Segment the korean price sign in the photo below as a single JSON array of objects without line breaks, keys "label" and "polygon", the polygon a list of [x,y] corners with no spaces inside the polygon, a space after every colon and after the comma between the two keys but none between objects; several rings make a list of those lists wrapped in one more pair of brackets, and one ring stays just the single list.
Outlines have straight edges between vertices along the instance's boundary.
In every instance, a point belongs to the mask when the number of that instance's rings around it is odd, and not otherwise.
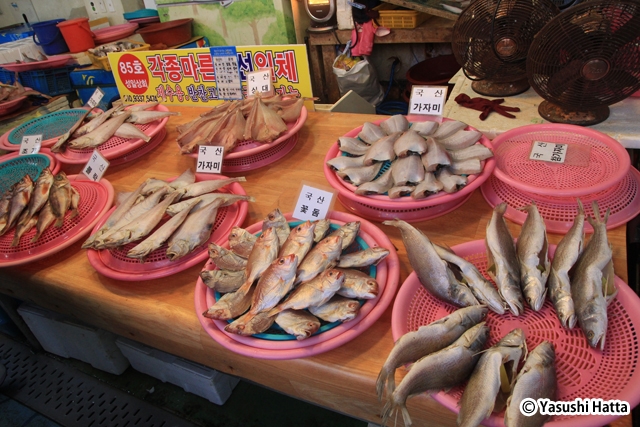
[{"label": "korean price sign", "polygon": [[271,69],[267,69],[263,70],[259,70],[254,72],[247,73],[247,95],[251,96],[257,93],[266,96],[270,96],[274,95],[274,91],[272,83],[272,74]]},{"label": "korean price sign", "polygon": [[559,144],[541,141],[533,141],[529,159],[556,163],[564,163],[567,154],[568,144]]},{"label": "korean price sign", "polygon": [[326,218],[331,206],[334,194],[333,192],[327,191],[313,187],[309,185],[303,185],[292,216],[296,219],[305,221],[310,220],[312,221]]},{"label": "korean price sign", "polygon": [[23,136],[20,148],[19,155],[25,155],[34,154],[38,153],[41,147],[42,135],[29,135]]},{"label": "korean price sign", "polygon": [[243,98],[242,90],[242,86],[236,48],[231,45],[226,47],[215,47],[211,48],[211,55],[213,59],[213,63],[216,77],[218,96],[219,99],[228,100],[237,100]]},{"label": "korean price sign", "polygon": [[97,107],[104,96],[104,94],[103,90],[98,87],[94,92],[85,105],[91,109]]},{"label": "korean price sign", "polygon": [[106,171],[109,165],[109,161],[104,158],[96,148],[94,150],[89,160],[83,168],[82,171],[90,180],[97,182],[100,180]]},{"label": "korean price sign", "polygon": [[448,87],[444,86],[413,86],[411,94],[409,114],[436,115],[442,115],[447,93]]},{"label": "korean price sign", "polygon": [[219,146],[204,146],[200,145],[198,152],[198,155],[196,171],[198,173],[216,173],[220,175],[223,161],[224,148]]}]

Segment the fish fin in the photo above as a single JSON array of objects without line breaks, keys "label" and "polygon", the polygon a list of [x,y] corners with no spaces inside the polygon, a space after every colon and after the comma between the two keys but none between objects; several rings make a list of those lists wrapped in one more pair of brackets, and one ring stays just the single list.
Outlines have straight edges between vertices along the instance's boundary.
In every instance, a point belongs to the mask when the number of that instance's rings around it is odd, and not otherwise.
[{"label": "fish fin", "polygon": [[384,364],[377,378],[376,383],[376,390],[377,396],[379,401],[381,401],[383,395],[385,383],[386,383],[389,376],[389,373],[385,365],[384,367]]},{"label": "fish fin", "polygon": [[578,198],[577,197],[578,213],[584,215],[584,208],[582,203],[580,199]]},{"label": "fish fin", "polygon": [[60,228],[61,228],[64,222],[64,218],[58,218],[55,223],[55,227]]},{"label": "fish fin", "polygon": [[408,410],[404,404],[400,406],[400,408],[405,426],[406,427],[410,427],[412,424],[411,418]]}]

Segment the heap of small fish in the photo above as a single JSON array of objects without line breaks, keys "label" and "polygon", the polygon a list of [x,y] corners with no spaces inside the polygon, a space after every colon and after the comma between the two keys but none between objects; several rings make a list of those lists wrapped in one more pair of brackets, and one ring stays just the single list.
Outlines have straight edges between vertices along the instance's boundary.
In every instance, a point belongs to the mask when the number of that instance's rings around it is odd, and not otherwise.
[{"label": "heap of small fish", "polygon": [[[398,409],[402,414],[405,426],[411,426],[411,419],[405,404],[408,398],[419,393],[433,393],[452,388],[468,381],[461,398],[457,424],[461,427],[476,427],[494,412],[505,410],[505,423],[506,427],[521,426],[531,427],[542,426],[548,417],[543,416],[523,417],[519,410],[520,402],[525,398],[543,398],[554,399],[557,387],[554,346],[548,342],[542,342],[528,356],[524,333],[520,328],[511,331],[493,346],[485,350],[484,346],[489,339],[489,329],[484,320],[487,314],[487,307],[480,305],[460,309],[441,319],[407,333],[398,339],[382,367],[376,383],[377,396],[381,400],[386,390],[387,401],[382,412],[382,426]],[[411,367],[396,389],[395,384],[395,373],[398,368],[411,363]],[[518,366],[525,359],[524,365],[518,374]]]},{"label": "heap of small fish", "polygon": [[234,149],[240,141],[252,141],[264,143],[272,142],[289,129],[286,124],[296,122],[300,116],[305,98],[283,98],[280,94],[268,97],[257,96],[239,101],[227,101],[200,115],[200,117],[176,128],[179,134],[177,141],[184,155],[193,152],[198,145],[211,145],[224,147],[226,154]]},{"label": "heap of small fish", "polygon": [[329,220],[307,221],[291,229],[286,219],[279,210],[275,209],[264,219],[262,232],[258,238],[242,228],[234,228],[229,235],[229,251],[213,243],[209,247],[209,255],[218,270],[202,271],[201,278],[206,285],[223,294],[202,316],[222,320],[236,319],[224,328],[228,332],[247,336],[264,332],[275,323],[285,331],[300,340],[310,337],[321,327],[321,320],[325,322],[348,321],[356,317],[361,305],[360,300],[374,299],[378,294],[379,286],[376,280],[361,270],[377,264],[390,253],[386,248],[375,247],[359,250],[353,246],[360,229],[360,221],[346,223],[330,233],[331,225]]},{"label": "heap of small fish", "polygon": [[104,44],[96,47],[88,49],[88,52],[98,57],[106,57],[108,53],[115,52],[122,52],[141,47],[144,45],[141,43],[136,43],[129,41],[119,41],[117,42],[108,44]]},{"label": "heap of small fish", "polygon": [[30,242],[36,242],[48,227],[55,222],[55,227],[62,227],[66,214],[70,213],[69,218],[73,218],[78,215],[78,207],[80,199],[80,194],[71,184],[65,173],[61,172],[54,176],[47,166],[40,174],[35,183],[28,174],[4,193],[0,201],[0,236],[5,234],[15,227],[15,234],[11,246],[18,246],[22,236],[34,227],[38,230]]},{"label": "heap of small fish", "polygon": [[243,177],[214,180],[207,180],[196,182],[194,171],[188,170],[171,182],[151,178],[142,183],[134,192],[123,195],[122,201],[101,227],[84,242],[82,248],[100,249],[114,249],[145,238],[144,240],[127,251],[127,257],[138,259],[142,262],[150,253],[167,243],[166,256],[172,261],[184,257],[208,241],[212,233],[218,209],[240,201],[254,201],[253,197],[215,191],[232,183],[246,181]]},{"label": "heap of small fish", "polygon": [[77,149],[95,148],[106,142],[113,136],[128,139],[141,139],[148,142],[151,138],[138,127],[166,117],[181,114],[177,112],[150,110],[159,104],[156,102],[141,104],[136,104],[126,108],[122,105],[114,107],[104,112],[94,115],[89,110],[79,118],[77,122],[52,146],[51,151],[56,153],[65,151],[66,147]]},{"label": "heap of small fish", "polygon": [[418,122],[410,124],[405,116],[395,115],[377,125],[366,122],[357,138],[340,137],[338,143],[339,149],[348,155],[342,155],[327,161],[327,165],[336,171],[337,175],[345,181],[356,186],[355,195],[380,195],[385,194],[392,199],[409,196],[415,199],[422,199],[439,192],[454,193],[468,184],[467,176],[481,173],[483,169],[482,161],[494,156],[490,149],[478,142],[482,135],[479,131],[465,129],[467,124],[454,120],[439,123],[430,121]]}]

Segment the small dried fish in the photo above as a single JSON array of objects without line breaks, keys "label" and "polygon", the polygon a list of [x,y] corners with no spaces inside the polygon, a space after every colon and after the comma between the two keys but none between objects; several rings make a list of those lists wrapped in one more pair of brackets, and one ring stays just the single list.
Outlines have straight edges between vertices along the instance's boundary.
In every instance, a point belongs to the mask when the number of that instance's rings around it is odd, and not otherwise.
[{"label": "small dried fish", "polygon": [[376,298],[379,292],[379,285],[375,278],[359,270],[353,269],[345,269],[335,268],[346,276],[344,282],[340,288],[336,293],[347,298],[362,299],[372,299]]},{"label": "small dried fish", "polygon": [[222,179],[205,180],[192,183],[180,189],[183,193],[182,197],[185,198],[194,197],[210,193],[226,186],[233,183],[242,182],[246,181],[245,177],[236,177],[232,178]]},{"label": "small dried fish", "polygon": [[382,261],[390,252],[387,248],[377,247],[372,247],[359,251],[347,254],[341,256],[338,265],[339,268],[358,268],[372,265],[376,265]]},{"label": "small dried fish", "polygon": [[108,120],[98,128],[78,138],[72,140],[68,142],[69,146],[76,149],[81,149],[97,147],[109,140],[113,136],[115,132],[127,118],[127,114],[123,114],[123,115],[112,118]]},{"label": "small dried fish", "polygon": [[35,183],[34,189],[29,201],[26,211],[26,216],[25,220],[27,220],[33,216],[45,205],[48,200],[50,191],[54,181],[54,177],[49,167],[44,168]]},{"label": "small dried fish", "polygon": [[313,315],[327,322],[338,322],[336,321],[347,322],[353,320],[357,315],[360,308],[360,304],[358,301],[340,296],[335,295],[326,303],[320,306],[310,306],[308,309]]},{"label": "small dried fish", "polygon": [[411,194],[411,197],[417,200],[420,199],[425,198],[431,195],[436,194],[443,189],[442,183],[436,179],[434,174],[428,171],[425,175],[425,179],[416,186]]},{"label": "small dried fish", "polygon": [[222,293],[236,292],[246,280],[246,274],[244,270],[235,271],[229,270],[204,270],[200,272],[200,276],[204,284],[215,291]]},{"label": "small dried fish", "polygon": [[412,194],[415,190],[415,186],[406,185],[404,186],[395,186],[389,189],[387,193],[388,197],[391,199],[395,199],[408,196]]},{"label": "small dried fish", "polygon": [[36,233],[32,239],[31,238],[31,243],[36,242],[46,230],[56,219],[50,204],[48,201],[43,208],[39,212],[37,221],[36,226]]},{"label": "small dried fish", "polygon": [[360,195],[364,195],[383,194],[387,192],[392,188],[394,183],[391,172],[391,168],[389,168],[384,172],[376,179],[372,181],[363,183],[355,189],[355,194]]},{"label": "small dried fish", "polygon": [[410,125],[405,115],[400,114],[396,114],[385,120],[380,123],[380,128],[388,135],[398,132],[404,132],[408,130]]},{"label": "small dried fish", "polygon": [[344,137],[340,137],[338,141],[338,146],[341,151],[352,155],[359,156],[364,155],[370,149],[370,145],[363,142],[359,138]]},{"label": "small dried fish", "polygon": [[330,234],[329,236],[338,235],[342,236],[342,248],[343,252],[346,249],[355,241],[360,229],[361,221],[353,221],[344,224]]},{"label": "small dried fish", "polygon": [[292,230],[280,249],[279,258],[290,254],[297,254],[298,260],[302,260],[311,248],[314,242],[314,233],[316,224],[309,221],[303,223],[298,225]]},{"label": "small dried fish", "polygon": [[451,161],[449,153],[435,141],[435,139],[428,137],[426,141],[428,149],[427,151],[421,158],[426,171],[429,172],[434,172],[442,168],[451,164]]},{"label": "small dried fish", "polygon": [[11,243],[11,246],[14,247],[18,246],[21,238],[24,234],[32,229],[36,225],[38,218],[37,214],[18,224],[15,228],[14,238]]},{"label": "small dried fish", "polygon": [[546,284],[550,268],[550,263],[548,255],[548,244],[545,224],[534,202],[530,204],[522,209],[529,213],[523,224],[516,246],[516,253],[520,267],[520,283],[525,300],[534,311],[540,311],[546,298],[547,291]]},{"label": "small dried fish", "polygon": [[309,251],[307,255],[301,262],[297,270],[296,284],[308,281],[312,279],[325,270],[336,266],[342,250],[342,239],[341,235],[333,235],[325,238]]},{"label": "small dried fish", "polygon": [[321,325],[320,321],[314,316],[306,311],[298,310],[284,310],[275,317],[275,322],[287,333],[295,336],[297,340],[302,340],[308,338],[318,331]]},{"label": "small dried fish", "polygon": [[263,220],[262,229],[264,230],[269,227],[273,227],[277,234],[279,241],[279,246],[282,247],[289,235],[291,231],[290,227],[287,220],[282,213],[278,208],[276,208],[268,214],[266,218]]},{"label": "small dried fish", "polygon": [[[116,113],[121,111],[121,107],[114,107],[110,109],[97,115],[84,125],[78,128],[78,129],[71,133],[74,138],[78,138],[95,130],[108,120],[112,116]],[[87,115],[88,113],[91,111],[87,111]]]},{"label": "small dried fish", "polygon": [[241,315],[249,309],[254,291],[254,287],[250,287],[245,290],[227,293],[223,295],[206,311],[203,314],[204,317],[221,320],[227,320],[235,318]]},{"label": "small dried fish", "polygon": [[447,168],[441,168],[435,177],[443,184],[443,190],[448,193],[452,193],[456,192],[460,190],[466,186],[468,182],[467,178],[459,175],[455,175]]},{"label": "small dried fish", "polygon": [[386,136],[385,132],[378,126],[374,124],[369,122],[365,122],[362,129],[358,135],[361,140],[369,144],[372,144],[382,137]]},{"label": "small dried fish", "polygon": [[178,116],[181,114],[179,112],[165,111],[149,111],[145,110],[141,111],[132,111],[128,110],[125,112],[130,113],[130,115],[127,120],[128,122],[142,125],[143,124],[147,124],[152,122],[158,120],[171,116]]},{"label": "small dried fish", "polygon": [[402,133],[396,133],[382,137],[374,142],[366,152],[364,155],[364,165],[369,166],[375,163],[388,161],[392,161],[396,158],[396,154],[394,150],[394,146],[396,142],[400,137]]},{"label": "small dried fish", "polygon": [[27,173],[19,182],[14,185],[11,196],[11,200],[8,211],[6,215],[6,226],[0,231],[0,235],[4,234],[14,226],[18,220],[22,212],[29,204],[34,188],[34,184],[30,176]]},{"label": "small dried fish", "polygon": [[396,155],[401,158],[411,155],[416,155],[420,156],[427,152],[428,147],[426,139],[413,129],[410,129],[403,133],[401,137],[397,139],[393,147]]},{"label": "small dried fish", "polygon": [[172,261],[182,257],[190,253],[198,247],[206,243],[210,238],[217,215],[218,204],[215,200],[198,211],[190,213],[184,221],[171,236],[168,241],[167,257]]},{"label": "small dried fish", "polygon": [[250,233],[246,230],[236,226],[234,226],[231,231],[228,237],[229,247],[238,255],[244,258],[248,258],[255,243],[257,239],[255,235]]},{"label": "small dried fish", "polygon": [[225,327],[225,331],[243,336],[249,336],[262,333],[269,329],[274,323],[276,316],[271,316],[265,312],[254,314],[247,312],[230,324]]},{"label": "small dried fish", "polygon": [[438,122],[430,121],[425,121],[421,122],[413,122],[410,128],[424,137],[432,135],[438,128],[439,126]]},{"label": "small dried fish", "polygon": [[323,219],[321,220],[315,221],[316,224],[314,232],[314,242],[318,243],[325,237],[327,233],[331,228],[331,223],[329,219]]},{"label": "small dried fish", "polygon": [[299,285],[289,294],[285,300],[277,304],[269,313],[269,315],[274,315],[286,309],[302,310],[312,306],[320,306],[328,302],[341,287],[345,280],[345,274],[335,269],[328,269],[313,279]]},{"label": "small dried fish", "polygon": [[398,159],[390,165],[394,182],[394,186],[414,186],[424,180],[425,176],[425,169],[421,161],[421,158],[417,156],[410,156]]},{"label": "small dried fish", "polygon": [[55,226],[59,228],[63,225],[64,217],[71,204],[71,184],[64,172],[61,172],[54,176],[54,182],[50,190],[49,202],[50,202],[54,216],[57,218]]},{"label": "small dried fish", "polygon": [[382,163],[375,163],[369,166],[355,167],[351,167],[342,169],[337,171],[337,175],[348,183],[352,183],[353,185],[358,186],[366,182],[372,181],[377,175],[382,167]]},{"label": "small dried fish", "polygon": [[130,123],[124,123],[117,128],[114,134],[117,137],[128,139],[141,139],[146,142],[149,142],[151,139],[151,137],[147,135],[141,130],[134,125]]},{"label": "small dried fish", "polygon": [[233,271],[245,271],[247,264],[247,259],[241,257],[232,251],[224,248],[214,243],[210,243],[208,249],[209,256],[211,260],[219,269]]}]

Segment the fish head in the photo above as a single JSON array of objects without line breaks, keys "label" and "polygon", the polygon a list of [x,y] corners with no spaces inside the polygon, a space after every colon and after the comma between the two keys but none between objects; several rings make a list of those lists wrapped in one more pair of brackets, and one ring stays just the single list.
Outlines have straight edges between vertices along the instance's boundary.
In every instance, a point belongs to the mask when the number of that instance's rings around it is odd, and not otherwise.
[{"label": "fish head", "polygon": [[378,296],[379,292],[379,287],[378,283],[375,279],[371,278],[373,279],[368,279],[363,282],[363,288],[364,292],[363,295],[365,299],[372,299]]},{"label": "fish head", "polygon": [[306,236],[313,235],[314,231],[315,231],[316,223],[308,220],[305,222],[300,224],[293,229],[292,232],[293,233],[298,236]]},{"label": "fish head", "polygon": [[223,255],[225,251],[222,247],[212,242],[209,246],[209,251],[208,251],[210,259],[211,258],[217,258]]},{"label": "fish head", "polygon": [[283,257],[276,259],[273,263],[274,267],[285,274],[290,273],[291,271],[295,272],[298,262],[298,256],[295,254],[290,254]]},{"label": "fish head", "polygon": [[190,250],[188,242],[184,241],[179,242],[175,242],[167,251],[167,256],[171,262],[172,261],[186,255]]},{"label": "fish head", "polygon": [[295,331],[296,333],[295,335],[297,340],[302,340],[308,338],[318,331],[320,327],[320,322],[307,321],[309,322],[305,322]]},{"label": "fish head", "polygon": [[268,226],[270,227],[268,227],[262,231],[261,235],[258,237],[258,241],[265,242],[274,241],[272,240],[277,239],[277,235],[276,231],[274,227]]},{"label": "fish head", "polygon": [[324,248],[323,251],[325,252],[342,251],[342,242],[343,238],[340,234],[336,234],[328,237],[324,239],[319,244]]},{"label": "fish head", "polygon": [[523,284],[524,295],[527,302],[531,308],[535,311],[539,311],[542,307],[545,301],[546,297],[547,289],[541,281],[539,277],[529,275],[525,275],[524,279]]},{"label": "fish head", "polygon": [[555,361],[555,350],[554,346],[551,342],[547,341],[543,341],[531,351],[529,357],[533,357],[538,359],[543,365],[552,365]]},{"label": "fish head", "polygon": [[480,350],[488,339],[489,337],[489,328],[484,321],[472,327],[465,332],[459,339],[464,346],[466,347]]},{"label": "fish head", "polygon": [[589,303],[586,308],[582,317],[581,326],[589,343],[590,346],[594,348],[604,349],[607,324],[606,303],[604,298],[594,298]]},{"label": "fish head", "polygon": [[470,327],[479,323],[485,319],[488,313],[488,307],[484,305],[473,305],[471,306],[465,307],[458,310],[457,311],[459,317],[458,319],[452,318],[452,321],[459,322],[467,329],[471,328]]}]

